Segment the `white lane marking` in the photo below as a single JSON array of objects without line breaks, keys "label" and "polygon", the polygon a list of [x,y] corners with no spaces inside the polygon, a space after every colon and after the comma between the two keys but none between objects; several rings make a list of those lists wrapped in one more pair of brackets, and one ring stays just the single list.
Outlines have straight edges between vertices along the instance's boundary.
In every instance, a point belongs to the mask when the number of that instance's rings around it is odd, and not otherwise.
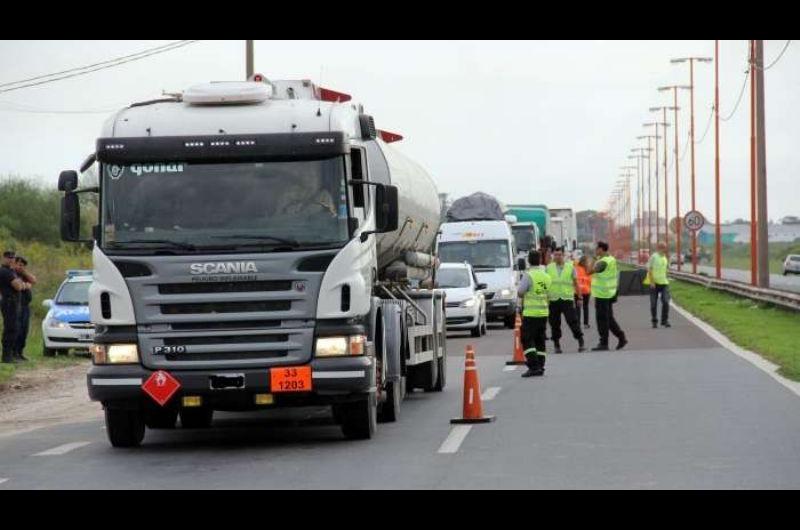
[{"label": "white lane marking", "polygon": [[92,442],[85,441],[81,442],[75,442],[61,445],[39,453],[34,454],[34,456],[46,456],[63,455],[74,450],[85,446],[90,444]]},{"label": "white lane marking", "polygon": [[138,386],[142,384],[142,378],[92,378],[92,384],[95,386]]},{"label": "white lane marking", "polygon": [[312,372],[312,378],[319,379],[328,379],[347,378],[351,378],[364,377],[365,371],[321,371]]},{"label": "white lane marking", "polygon": [[470,431],[472,427],[471,425],[456,425],[451,430],[448,436],[438,449],[438,453],[445,454],[451,454],[457,452],[462,442]]},{"label": "white lane marking", "polygon": [[757,354],[751,351],[742,348],[737,345],[720,332],[714,328],[671,301],[669,305],[685,318],[703,331],[710,337],[726,349],[743,359],[749,362],[769,375],[779,383],[798,396],[800,396],[800,383],[785,378],[776,372],[780,367]]},{"label": "white lane marking", "polygon": [[519,366],[517,365],[506,365],[503,369],[504,372],[509,372],[517,370]]},{"label": "white lane marking", "polygon": [[481,397],[482,400],[485,401],[493,400],[497,395],[501,389],[501,387],[488,387],[484,392]]},{"label": "white lane marking", "polygon": [[0,484],[2,484],[8,481],[10,479],[4,478],[0,478]]}]

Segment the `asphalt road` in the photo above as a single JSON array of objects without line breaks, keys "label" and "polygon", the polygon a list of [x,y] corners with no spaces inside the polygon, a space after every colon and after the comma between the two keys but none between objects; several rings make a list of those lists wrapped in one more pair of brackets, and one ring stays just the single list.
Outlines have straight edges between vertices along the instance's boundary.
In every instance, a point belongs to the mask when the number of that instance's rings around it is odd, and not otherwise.
[{"label": "asphalt road", "polygon": [[[800,292],[800,275],[790,275],[784,276],[780,274],[770,274],[770,288],[789,291]],[[721,270],[722,278],[746,283],[750,284],[751,276],[751,271],[745,270],[724,268]],[[698,265],[698,271],[706,273],[710,276],[714,277],[716,273],[716,269],[712,266],[704,266]],[[691,263],[683,265],[683,271],[691,272]]]},{"label": "asphalt road", "polygon": [[[377,488],[468,489],[483,488],[654,489],[713,488],[800,488],[800,398],[758,369],[719,346],[690,323],[673,313],[671,329],[650,329],[645,298],[622,298],[616,309],[631,344],[623,351],[577,354],[571,336],[562,339],[566,354],[548,356],[547,373],[543,378],[521,379],[521,370],[507,371],[504,363],[511,357],[511,331],[491,328],[488,336],[477,340],[453,336],[449,342],[448,387],[442,394],[417,392],[406,398],[398,423],[381,424],[373,441],[345,441],[325,410],[293,411],[287,418],[268,414],[219,414],[212,429],[201,431],[148,431],[143,447],[123,450],[110,448],[101,422],[67,424],[0,439],[0,489],[75,489],[232,488],[236,489]],[[464,346],[471,342],[475,348],[486,413],[498,416],[494,423],[453,427],[448,420],[460,414]],[[596,344],[595,329],[591,329],[586,344]]]}]

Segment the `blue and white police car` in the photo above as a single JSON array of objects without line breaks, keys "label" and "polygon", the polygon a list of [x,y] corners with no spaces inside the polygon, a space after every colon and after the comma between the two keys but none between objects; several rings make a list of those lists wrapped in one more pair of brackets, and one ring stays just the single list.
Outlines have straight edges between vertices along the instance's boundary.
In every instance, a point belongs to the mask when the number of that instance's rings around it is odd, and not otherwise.
[{"label": "blue and white police car", "polygon": [[60,287],[54,299],[43,300],[43,305],[50,308],[42,322],[43,354],[50,357],[60,354],[68,354],[69,350],[79,350],[87,352],[94,338],[94,327],[91,323],[88,302],[89,298],[88,291],[92,281],[92,272],[85,270],[67,270],[67,277]]}]

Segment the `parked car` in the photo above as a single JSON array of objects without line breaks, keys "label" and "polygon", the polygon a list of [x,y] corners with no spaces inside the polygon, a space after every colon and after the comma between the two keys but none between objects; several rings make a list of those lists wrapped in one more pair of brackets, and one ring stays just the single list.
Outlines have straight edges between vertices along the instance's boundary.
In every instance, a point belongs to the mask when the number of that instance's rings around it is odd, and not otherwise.
[{"label": "parked car", "polygon": [[800,274],[800,255],[795,254],[791,254],[786,257],[783,264],[783,275],[792,274]]},{"label": "parked car", "polygon": [[446,307],[445,311],[446,321],[447,330],[469,330],[473,337],[479,337],[486,334],[486,306],[485,297],[482,291],[488,287],[485,283],[479,283],[471,265],[467,262],[462,263],[442,263],[439,267],[437,275],[437,286],[446,292]]},{"label": "parked car", "polygon": [[79,350],[87,353],[94,338],[94,327],[90,321],[88,301],[89,297],[88,292],[92,279],[91,271],[73,270],[67,272],[67,277],[58,290],[54,299],[43,300],[43,306],[50,308],[42,323],[43,355],[51,357],[60,354],[68,354],[70,350]]}]

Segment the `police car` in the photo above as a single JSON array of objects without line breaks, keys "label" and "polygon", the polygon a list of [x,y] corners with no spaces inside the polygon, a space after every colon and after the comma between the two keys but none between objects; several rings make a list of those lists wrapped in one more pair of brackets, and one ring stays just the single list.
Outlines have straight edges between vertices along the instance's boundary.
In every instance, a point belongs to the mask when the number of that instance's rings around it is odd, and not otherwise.
[{"label": "police car", "polygon": [[67,354],[70,349],[87,351],[94,338],[94,327],[90,321],[88,301],[88,292],[92,279],[92,272],[83,270],[69,270],[65,281],[61,285],[54,299],[45,300],[42,304],[50,309],[42,322],[43,354],[50,357],[60,354]]}]

